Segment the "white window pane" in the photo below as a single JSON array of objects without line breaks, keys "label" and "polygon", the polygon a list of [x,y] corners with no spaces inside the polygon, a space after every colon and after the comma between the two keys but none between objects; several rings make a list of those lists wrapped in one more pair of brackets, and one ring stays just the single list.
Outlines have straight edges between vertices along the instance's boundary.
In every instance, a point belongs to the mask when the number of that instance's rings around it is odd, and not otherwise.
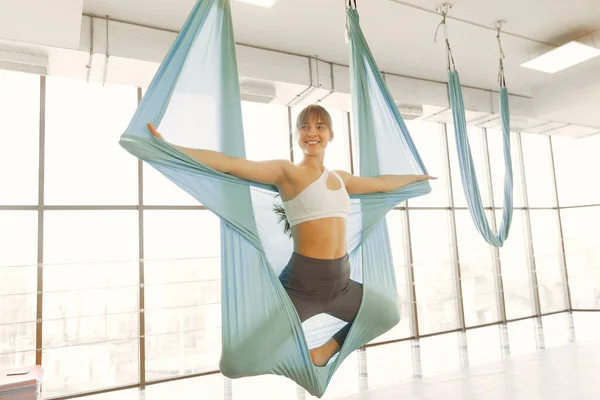
[{"label": "white window pane", "polygon": [[[185,259],[162,259],[152,260],[146,259],[144,263],[145,273],[145,281],[146,285],[168,284],[179,284],[189,282],[218,281],[221,276],[221,269],[220,256],[204,257],[200,256],[199,258]],[[205,249],[205,251],[210,251],[210,249]]]},{"label": "white window pane", "polygon": [[137,105],[136,88],[112,85],[89,84],[83,81],[52,77],[47,80],[45,175],[45,204],[76,205],[137,204],[137,159],[119,146],[118,140],[128,125]]},{"label": "white window pane", "polygon": [[545,348],[548,348],[560,346],[570,343],[570,328],[569,315],[566,313],[561,313],[542,317],[542,321],[544,337],[544,342]]},{"label": "white window pane", "polygon": [[290,159],[290,145],[289,134],[288,111],[287,107],[243,101],[242,104],[242,111],[246,152],[246,158],[258,161],[276,159]]},{"label": "white window pane", "polygon": [[600,219],[600,207],[584,207],[586,208],[565,209],[561,210],[563,234],[572,303],[573,309],[600,309],[600,253],[598,227],[597,223]]},{"label": "white window pane", "polygon": [[417,149],[430,175],[438,177],[438,179],[430,182],[432,189],[430,194],[409,200],[410,206],[423,207],[435,206],[442,207],[449,205],[449,197],[448,190],[449,184],[446,169],[446,160],[447,156],[443,140],[443,125],[436,123],[421,121],[407,121],[406,124]]},{"label": "white window pane", "polygon": [[415,278],[417,308],[420,333],[425,334],[452,330],[458,328],[458,320],[456,310],[456,299],[454,267],[451,257],[447,211],[422,211],[413,210],[409,211],[412,242],[413,265]]},{"label": "white window pane", "polygon": [[[85,316],[74,318],[44,319],[43,340],[43,344],[44,348],[52,348],[82,345],[125,339],[136,339],[139,335],[138,313],[111,314],[108,310],[104,315],[96,316]],[[99,302],[105,302],[103,298]]]},{"label": "white window pane", "polygon": [[600,332],[600,312],[573,312],[573,319],[574,323],[576,340],[579,341],[589,341],[594,340],[595,342],[598,338],[598,332]]},{"label": "white window pane", "polygon": [[6,353],[0,350],[0,369],[3,370],[13,369],[35,365],[36,353],[35,351],[24,351],[22,352],[11,349],[10,352]]},{"label": "white window pane", "polygon": [[[325,161],[325,167],[331,170],[342,170],[350,172],[350,147],[347,128],[345,128],[345,124],[346,113],[333,109],[328,109],[332,119],[332,125],[334,133],[334,138],[327,146]],[[299,135],[296,126],[296,118],[302,110],[299,106],[292,109],[293,148],[293,155],[294,163],[299,163],[303,158],[303,154],[298,144]],[[359,175],[356,169],[354,174]]]},{"label": "white window pane", "polygon": [[[0,266],[8,266],[37,265],[37,246],[38,224],[38,213],[34,211],[0,211],[0,242],[2,245],[0,253]],[[7,283],[0,280],[0,292],[8,289],[3,289]]]},{"label": "white window pane", "polygon": [[0,325],[6,326],[11,324],[28,323],[36,321],[36,301],[37,297],[35,293],[31,294],[26,294],[4,295],[0,296],[0,305],[2,312],[0,315]]},{"label": "white window pane", "polygon": [[594,184],[597,180],[597,174],[600,169],[600,159],[598,155],[600,152],[600,135],[596,134],[585,138],[576,139],[557,136],[552,136],[552,145],[555,162],[557,184],[559,193],[559,205],[564,206],[598,204],[600,203],[600,185]]},{"label": "white window pane", "polygon": [[404,338],[412,336],[411,320],[412,310],[412,305],[409,292],[411,287],[409,276],[410,269],[408,254],[409,248],[405,233],[406,229],[405,217],[406,211],[394,210],[387,215],[387,222],[390,239],[393,260],[395,268],[396,283],[398,290],[398,296],[400,315],[400,322],[389,331],[374,339],[371,343],[377,343]]},{"label": "white window pane", "polygon": [[556,207],[556,196],[549,137],[545,135],[527,134],[521,134],[522,148],[528,199],[528,203],[530,207]]},{"label": "white window pane", "polygon": [[0,129],[3,133],[3,144],[0,149],[0,205],[30,205],[38,203],[39,132],[40,98],[40,76],[0,70],[0,110],[4,111],[0,120]]},{"label": "white window pane", "polygon": [[143,190],[144,194],[143,201],[145,205],[160,205],[183,206],[197,206],[201,204],[200,202],[169,180],[155,169],[144,162],[143,167]]},{"label": "white window pane", "polygon": [[[499,251],[507,318],[514,319],[533,315],[532,293],[524,228],[523,211],[518,210],[514,210],[511,228],[508,237],[503,246]],[[496,209],[496,217],[499,221],[502,217],[502,212]]]},{"label": "white window pane", "polygon": [[[19,315],[15,315],[10,311],[3,311],[4,315],[0,316],[0,369],[9,369],[14,367],[27,366],[35,364],[36,335],[35,308],[30,307],[27,313],[23,312]],[[18,306],[14,300],[9,298],[4,298],[0,296],[0,306],[5,307],[12,306],[13,307]],[[8,322],[12,320],[25,320],[25,319],[32,322]],[[29,318],[31,313],[32,309],[34,313],[34,319]],[[1,309],[6,310],[6,307]],[[30,354],[33,353],[33,358]],[[27,307],[30,305],[23,305]]]},{"label": "white window pane", "polygon": [[502,360],[502,349],[500,335],[500,326],[497,325],[475,329],[471,329],[466,332],[468,349],[469,364],[470,368]]},{"label": "white window pane", "polygon": [[[217,374],[192,378],[163,383],[155,385],[150,385],[145,388],[145,400],[163,400],[172,397],[173,393],[177,393],[178,399],[214,399],[216,400],[225,398],[225,379],[223,375]],[[137,397],[132,400],[139,400]]]},{"label": "white window pane", "polygon": [[182,210],[159,211],[149,210],[144,212],[144,230],[145,258],[155,260],[161,259],[210,258],[220,257],[221,253],[220,244],[220,225],[219,218],[209,211],[201,210],[196,211]]},{"label": "white window pane", "polygon": [[124,340],[111,342],[43,350],[44,375],[43,384],[45,398],[55,397],[77,393],[137,383],[139,378],[138,340]]},{"label": "white window pane", "polygon": [[231,380],[232,386],[233,399],[238,398],[246,400],[295,400],[297,397],[297,386],[294,381],[279,376],[269,375],[262,375],[260,376],[250,377]]},{"label": "white window pane", "polygon": [[[136,311],[138,307],[137,287],[123,287],[124,288],[91,289],[74,291],[54,292],[44,292],[44,320],[64,320],[75,319],[85,317],[91,317],[122,314],[130,314]],[[48,340],[52,340],[51,335],[52,331],[44,330],[44,335]]]},{"label": "white window pane", "polygon": [[[504,185],[504,179],[505,165],[503,149],[502,132],[497,130],[489,129],[487,131],[489,154],[490,161],[494,202],[495,207],[503,207]],[[513,203],[514,207],[523,207],[521,169],[519,159],[519,145],[516,133],[511,132],[511,157],[513,173]]]},{"label": "white window pane", "polygon": [[145,211],[145,223],[146,319],[147,348],[146,361],[148,379],[154,379],[217,370],[220,356],[221,344],[220,227],[219,218],[207,211],[178,211]]},{"label": "white window pane", "polygon": [[458,249],[461,272],[463,302],[464,304],[465,322],[467,326],[474,326],[488,324],[499,320],[495,278],[496,278],[493,263],[493,255],[491,246],[487,243],[476,229],[473,221],[468,211],[464,210],[455,210]]},{"label": "white window pane", "polygon": [[443,374],[456,371],[461,368],[459,350],[459,342],[457,333],[446,334],[420,339],[421,362],[422,374],[424,378]]},{"label": "white window pane", "polygon": [[31,294],[36,293],[37,287],[37,274],[38,268],[35,266],[19,266],[15,267],[0,267],[0,296],[15,294]]},{"label": "white window pane", "polygon": [[138,259],[138,213],[134,211],[109,211],[102,210],[98,211],[45,211],[44,244],[44,260],[46,264],[65,264],[91,262],[133,261]]},{"label": "white window pane", "polygon": [[[472,157],[483,205],[490,206],[489,191],[489,184],[487,174],[487,166],[485,165],[483,131],[476,127],[468,127],[467,135],[471,150]],[[457,207],[467,207],[467,204],[464,192],[464,188],[461,176],[457,150],[455,133],[453,124],[447,124],[447,136],[450,165],[452,180],[452,187],[454,199],[454,205]]]},{"label": "white window pane", "polygon": [[383,386],[390,386],[405,381],[412,380],[414,375],[413,366],[412,345],[411,341],[406,341],[395,343],[366,348],[367,356],[368,388],[372,389]]},{"label": "white window pane", "polygon": [[536,329],[533,318],[524,320],[508,323],[507,327],[509,339],[510,353],[511,357],[515,357],[537,351],[536,333]]},{"label": "white window pane", "polygon": [[546,313],[565,310],[569,308],[566,299],[564,279],[563,275],[564,271],[559,228],[558,223],[558,212],[555,210],[530,210],[530,217],[537,278],[541,309],[542,313]]},{"label": "white window pane", "polygon": [[146,378],[150,380],[207,372],[217,370],[218,366],[221,348],[221,329],[206,329],[186,332],[179,332],[161,335],[146,336]]},{"label": "white window pane", "polygon": [[44,287],[44,291],[49,292],[64,292],[77,290],[82,291],[116,288],[124,288],[137,286],[139,281],[139,265],[138,261],[131,261],[127,262],[114,262],[110,263],[102,262],[96,262],[69,264],[45,265],[43,273]]}]

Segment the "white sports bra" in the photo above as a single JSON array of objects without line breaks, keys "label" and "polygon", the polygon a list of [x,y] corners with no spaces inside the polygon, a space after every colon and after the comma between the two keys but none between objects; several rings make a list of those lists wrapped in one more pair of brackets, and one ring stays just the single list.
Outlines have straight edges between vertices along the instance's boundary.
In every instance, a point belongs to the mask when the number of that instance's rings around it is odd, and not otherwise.
[{"label": "white sports bra", "polygon": [[291,227],[303,222],[330,217],[341,217],[346,219],[350,211],[350,198],[346,189],[343,181],[337,173],[331,172],[340,181],[341,187],[338,189],[331,189],[327,188],[327,180],[329,172],[326,168],[320,177],[312,183],[293,199],[282,203],[284,209],[289,223]]}]

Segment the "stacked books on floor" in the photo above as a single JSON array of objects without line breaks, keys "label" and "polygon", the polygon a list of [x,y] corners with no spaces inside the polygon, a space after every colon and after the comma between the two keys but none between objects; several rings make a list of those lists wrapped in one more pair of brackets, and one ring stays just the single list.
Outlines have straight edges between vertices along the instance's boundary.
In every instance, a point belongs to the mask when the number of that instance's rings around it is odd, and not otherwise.
[{"label": "stacked books on floor", "polygon": [[41,400],[42,398],[40,390],[43,371],[39,365],[11,370],[0,370],[0,400]]}]

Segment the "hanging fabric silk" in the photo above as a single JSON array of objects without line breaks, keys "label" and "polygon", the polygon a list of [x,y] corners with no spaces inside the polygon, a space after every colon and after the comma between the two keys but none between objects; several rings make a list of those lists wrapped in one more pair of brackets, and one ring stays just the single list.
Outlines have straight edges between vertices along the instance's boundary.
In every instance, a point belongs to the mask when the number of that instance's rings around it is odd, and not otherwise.
[{"label": "hanging fabric silk", "polygon": [[[406,199],[426,194],[431,190],[428,182],[413,184],[394,192],[352,196],[347,235],[348,251],[352,268],[351,277],[363,284],[362,305],[340,352],[326,367],[317,367],[312,364],[309,349],[323,343],[345,324],[331,316],[319,315],[302,324],[278,277],[292,253],[292,244],[271,209],[277,200],[277,188],[240,179],[215,171],[182,153],[166,142],[183,146],[220,151],[234,157],[245,157],[244,136],[236,56],[229,1],[225,0],[201,0],[196,4],[172,47],[165,58],[120,142],[128,152],[147,162],[221,218],[221,270],[222,352],[219,368],[224,375],[233,378],[265,374],[278,374],[290,378],[314,395],[322,397],[331,378],[343,360],[354,351],[393,327],[399,320],[396,282],[385,217],[388,212]],[[354,117],[360,155],[360,173],[364,176],[383,174],[424,174],[426,170],[379,72],[360,29],[356,9],[348,9],[351,46],[351,73]],[[152,136],[145,127],[148,122],[153,123],[165,138],[165,142]]]},{"label": "hanging fabric silk", "polygon": [[[499,94],[500,111],[502,124],[502,135],[505,170],[503,200],[503,218],[498,233],[494,234],[489,224],[483,205],[474,165],[470,146],[467,134],[467,127],[461,86],[458,72],[456,71],[447,35],[445,20],[447,9],[442,11],[443,20],[438,27],[443,26],[445,33],[446,50],[448,59],[449,81],[448,85],[450,105],[452,111],[457,151],[462,184],[469,211],[477,229],[486,241],[493,246],[502,247],[509,234],[513,212],[513,176],[511,154],[510,131],[510,117],[507,90],[505,84],[503,69],[503,60],[504,54],[500,45],[500,68],[499,79],[500,83]],[[500,44],[500,31],[498,27],[498,40]]]}]

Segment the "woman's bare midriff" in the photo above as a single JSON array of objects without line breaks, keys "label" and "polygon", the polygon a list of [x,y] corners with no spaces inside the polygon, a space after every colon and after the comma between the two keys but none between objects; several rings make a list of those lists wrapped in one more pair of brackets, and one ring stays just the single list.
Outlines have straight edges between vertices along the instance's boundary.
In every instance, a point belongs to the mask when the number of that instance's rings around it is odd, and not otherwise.
[{"label": "woman's bare midriff", "polygon": [[335,217],[333,218],[326,218],[309,221],[297,225],[292,228],[292,233],[294,237],[294,251],[297,253],[307,257],[319,259],[336,259],[345,256],[347,252],[346,243],[346,222],[344,218]]}]

